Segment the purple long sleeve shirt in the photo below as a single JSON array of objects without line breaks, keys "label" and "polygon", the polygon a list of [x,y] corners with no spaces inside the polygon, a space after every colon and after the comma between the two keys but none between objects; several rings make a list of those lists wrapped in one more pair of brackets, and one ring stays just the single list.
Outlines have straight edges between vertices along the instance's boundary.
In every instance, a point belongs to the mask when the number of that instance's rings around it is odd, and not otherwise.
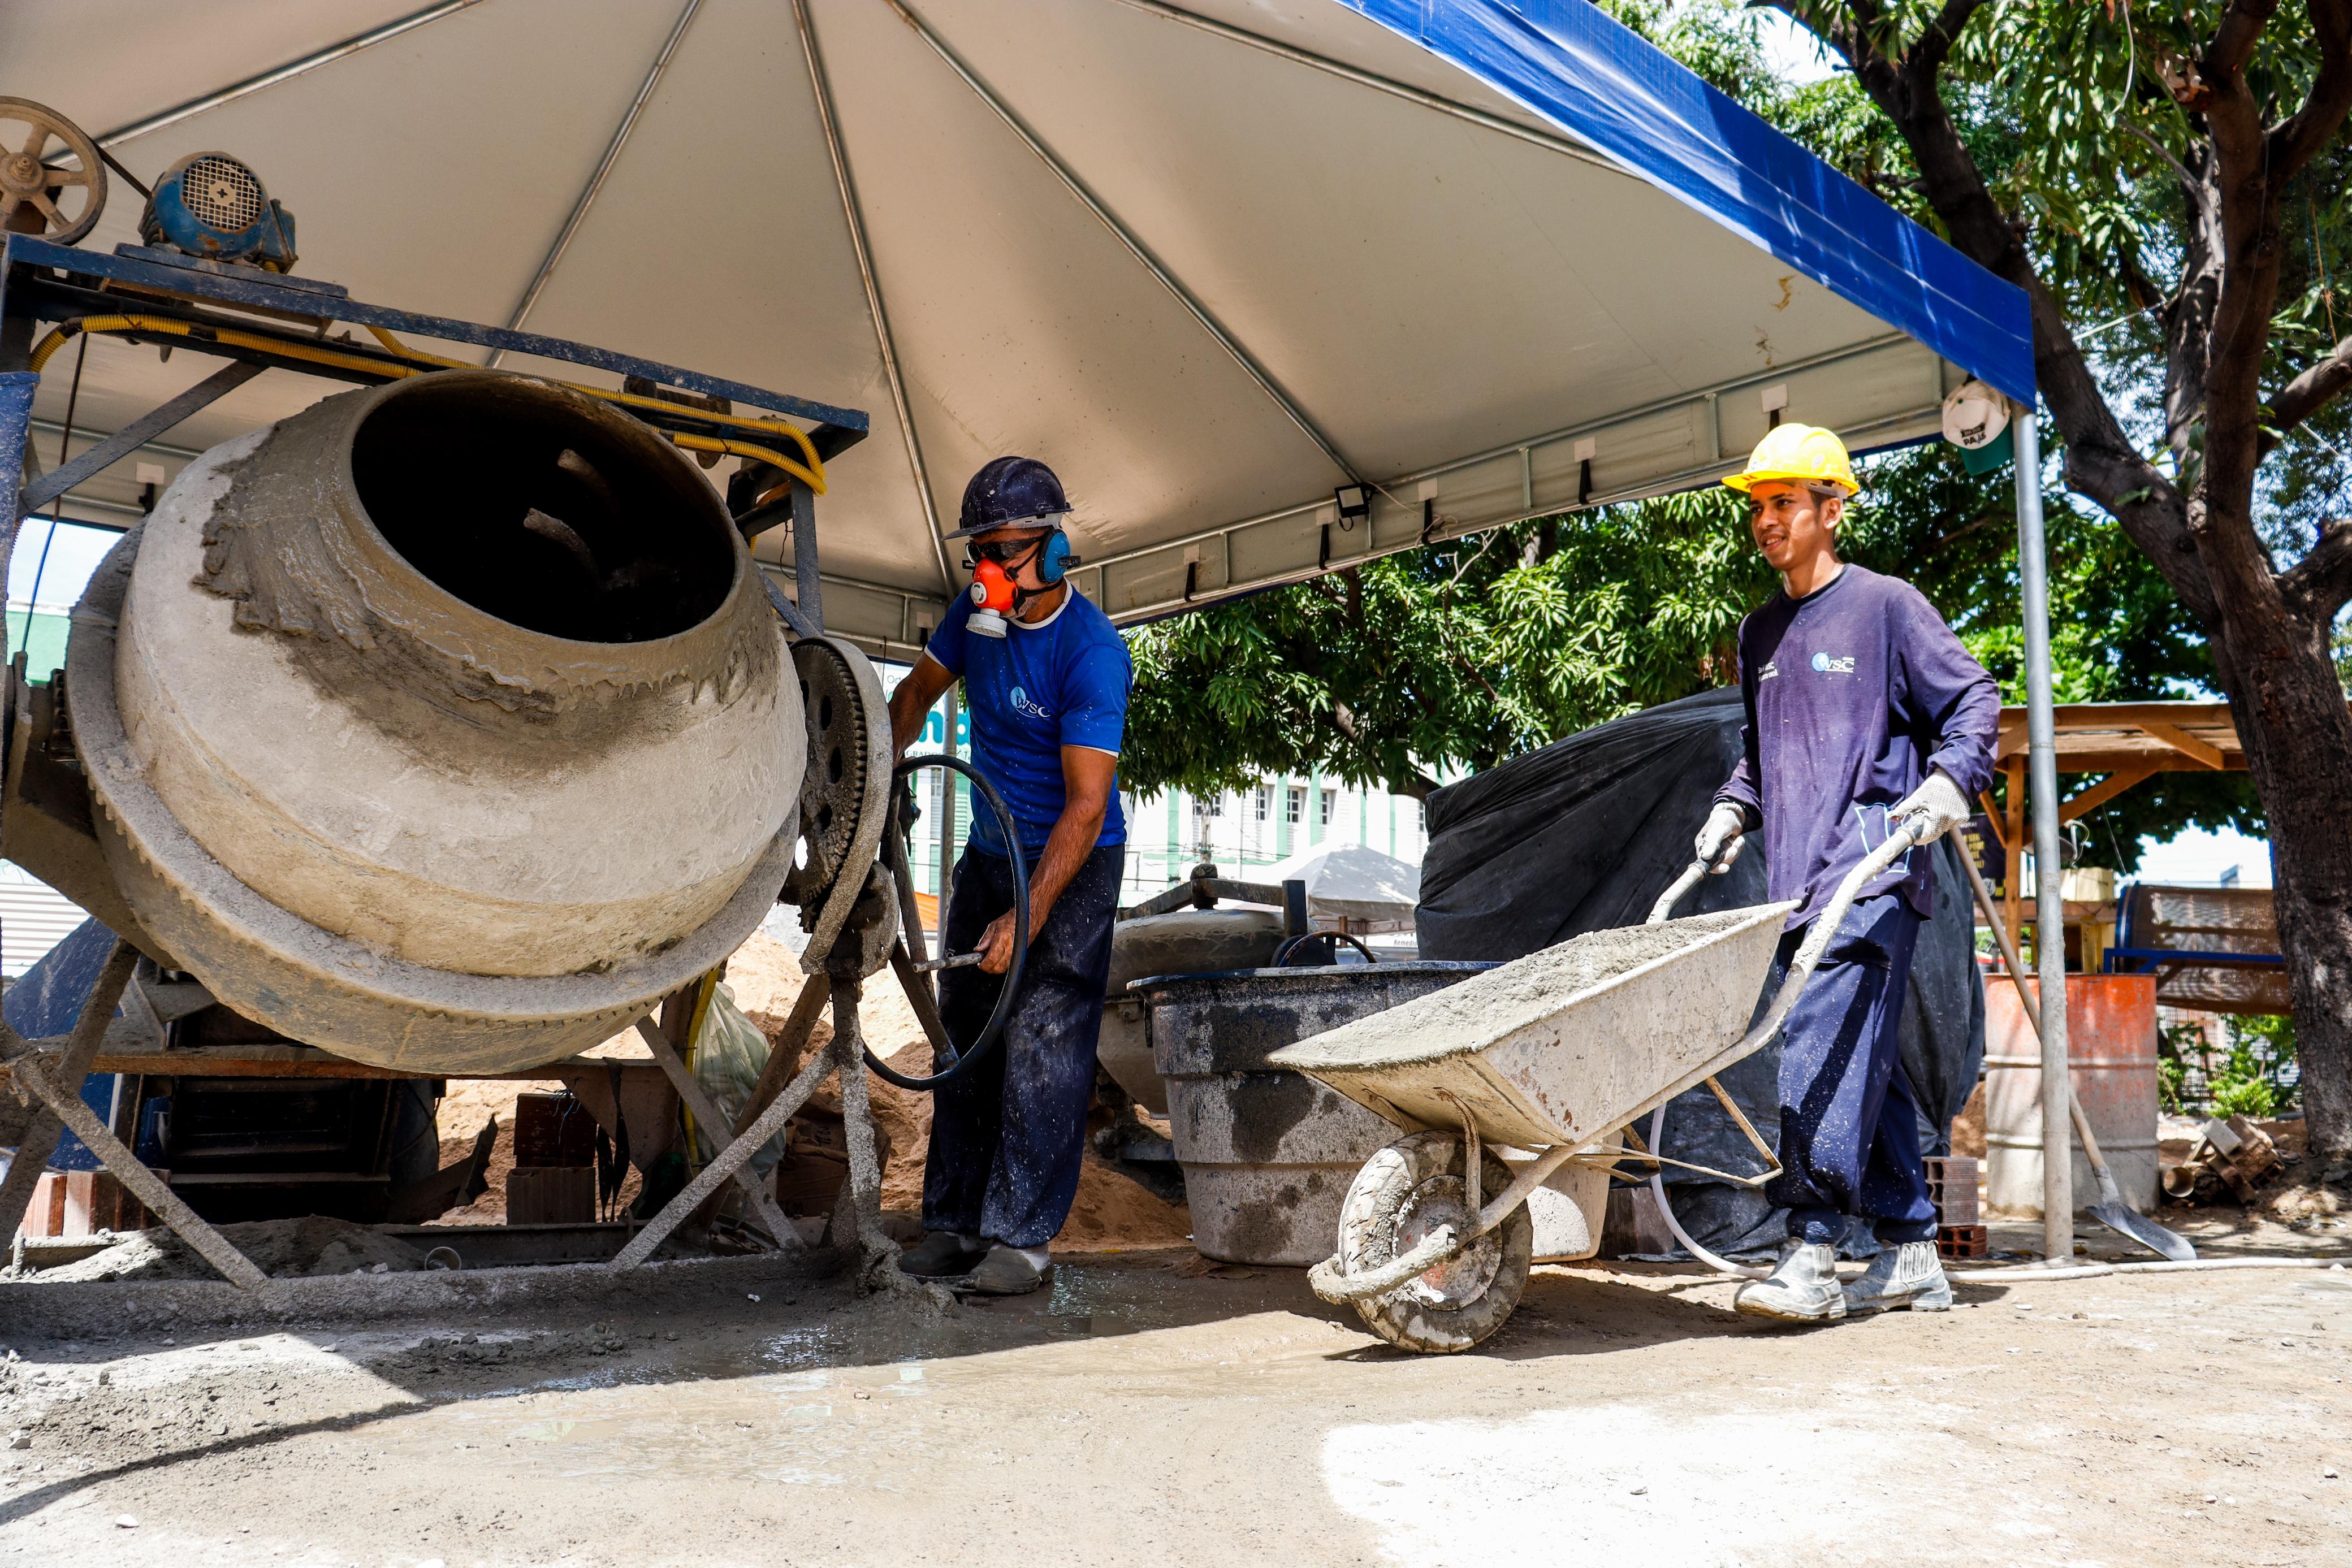
[{"label": "purple long sleeve shirt", "polygon": [[[1781,591],[1743,622],[1738,641],[1740,680],[1747,714],[1744,756],[1714,800],[1741,808],[1750,830],[1762,825],[1771,900],[1800,900],[1790,927],[1809,922],[1850,870],[1887,836],[1887,809],[1915,790],[1933,768],[1943,768],[1971,801],[1990,784],[2000,706],[1998,687],[1922,595],[1908,584],[1848,563],[1829,585],[1799,601]],[[1933,909],[1932,856],[1915,849],[1861,890],[1864,897],[1899,890],[1923,917]]]}]

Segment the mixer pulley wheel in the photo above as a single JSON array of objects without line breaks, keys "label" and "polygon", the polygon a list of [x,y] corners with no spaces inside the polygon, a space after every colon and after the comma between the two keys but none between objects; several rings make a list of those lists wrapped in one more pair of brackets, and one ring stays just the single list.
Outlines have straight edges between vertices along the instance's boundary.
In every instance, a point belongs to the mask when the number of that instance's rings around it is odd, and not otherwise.
[{"label": "mixer pulley wheel", "polygon": [[[0,232],[37,234],[52,242],[69,246],[84,237],[96,224],[107,198],[107,172],[95,141],[56,110],[28,99],[0,95]],[[51,142],[63,142],[55,162],[47,160]]]}]

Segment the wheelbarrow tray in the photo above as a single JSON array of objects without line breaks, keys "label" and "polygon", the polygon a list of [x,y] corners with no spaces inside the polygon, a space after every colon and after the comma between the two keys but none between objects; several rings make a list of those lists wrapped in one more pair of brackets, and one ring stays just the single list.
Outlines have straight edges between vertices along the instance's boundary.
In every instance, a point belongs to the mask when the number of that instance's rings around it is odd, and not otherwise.
[{"label": "wheelbarrow tray", "polygon": [[1306,1073],[1404,1128],[1459,1128],[1467,1115],[1484,1140],[1527,1150],[1591,1144],[1719,1071],[1763,1043],[1745,1040],[1791,904],[1784,902],[1583,935],[1452,986],[1283,1048],[1267,1060]]}]

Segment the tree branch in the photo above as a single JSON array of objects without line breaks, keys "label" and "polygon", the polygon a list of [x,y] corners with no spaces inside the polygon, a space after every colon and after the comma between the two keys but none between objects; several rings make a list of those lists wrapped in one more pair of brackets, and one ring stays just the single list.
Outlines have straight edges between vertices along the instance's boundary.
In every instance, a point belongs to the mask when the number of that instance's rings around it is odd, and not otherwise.
[{"label": "tree branch", "polygon": [[2279,189],[2299,172],[2335,137],[2352,110],[2352,0],[2308,0],[2310,23],[2319,43],[2320,65],[2310,91],[2300,109],[2269,135],[2268,175]]},{"label": "tree branch", "polygon": [[2238,76],[2252,55],[2263,32],[2278,9],[2278,0],[2233,0],[2218,24],[2211,43],[2199,67],[2200,74],[2208,84],[2215,84]]},{"label": "tree branch", "polygon": [[2352,518],[2332,518],[2322,524],[2317,542],[2303,559],[2279,578],[2280,591],[2289,606],[2323,624],[2332,622],[2334,615],[2352,596]]},{"label": "tree branch", "polygon": [[1804,0],[1774,0],[1777,6],[1823,37],[1847,59],[1865,92],[1895,125],[1920,169],[1923,192],[1961,253],[2026,292],[2032,312],[2037,382],[2064,439],[2067,482],[2115,515],[2194,613],[2210,624],[2215,601],[2189,531],[2187,502],[2163,473],[2140,455],[2115,416],[2065,318],[2064,309],[2037,274],[2021,231],[1998,206],[1938,93],[1927,57],[1919,57],[1916,69],[1897,70],[1871,40],[1885,26],[1877,0],[1848,0],[1838,21],[1824,28]]},{"label": "tree branch", "polygon": [[2285,432],[2294,429],[2352,385],[2352,335],[2337,342],[2328,355],[2299,375],[2268,402],[2269,418],[2262,449],[2266,454],[2277,445]]},{"label": "tree branch", "polygon": [[1947,0],[1936,17],[1926,27],[1903,61],[1904,72],[1924,81],[1931,81],[1938,73],[1952,47],[1982,0]]}]

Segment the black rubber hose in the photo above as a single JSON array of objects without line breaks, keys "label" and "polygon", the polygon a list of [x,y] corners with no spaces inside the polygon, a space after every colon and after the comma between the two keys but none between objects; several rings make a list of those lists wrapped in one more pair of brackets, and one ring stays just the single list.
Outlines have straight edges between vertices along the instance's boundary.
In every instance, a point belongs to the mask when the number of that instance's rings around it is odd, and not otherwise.
[{"label": "black rubber hose", "polygon": [[1324,940],[1346,942],[1356,948],[1362,956],[1367,965],[1379,962],[1365,943],[1345,932],[1314,932],[1310,931],[1287,939],[1276,950],[1273,956],[1272,967],[1290,967],[1291,956],[1307,944]]},{"label": "black rubber hose", "polygon": [[[894,786],[922,768],[938,766],[964,775],[995,818],[1012,866],[1015,920],[1013,953],[992,1014],[978,1040],[944,1069],[928,1077],[911,1077],[887,1066],[867,1046],[864,1052],[866,1063],[874,1073],[896,1086],[916,1092],[929,1092],[957,1078],[997,1045],[1016,998],[1030,937],[1030,906],[1027,871],[1023,858],[1017,824],[996,789],[970,763],[946,753],[907,758],[893,770]],[[946,909],[941,908],[940,919],[941,956],[945,956]],[[949,847],[942,841],[943,858]]]}]

